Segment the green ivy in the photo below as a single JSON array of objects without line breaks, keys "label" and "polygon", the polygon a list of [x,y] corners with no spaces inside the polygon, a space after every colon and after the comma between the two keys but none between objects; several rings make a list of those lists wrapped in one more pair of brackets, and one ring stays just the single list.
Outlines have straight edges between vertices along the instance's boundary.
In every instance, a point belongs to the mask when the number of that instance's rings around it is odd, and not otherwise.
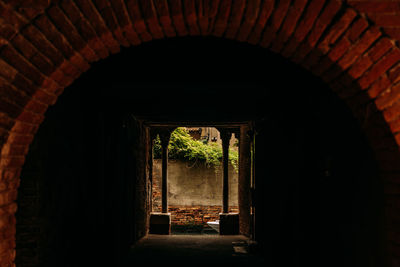
[{"label": "green ivy", "polygon": [[[194,162],[198,161],[203,162],[209,166],[213,166],[216,168],[221,165],[222,157],[222,149],[221,145],[214,143],[208,143],[198,140],[193,139],[185,128],[179,127],[172,132],[168,148],[168,159],[177,159],[185,161]],[[230,149],[229,152],[229,159],[236,172],[238,172],[238,152],[234,150]],[[161,158],[161,142],[158,136],[154,143],[153,148],[153,154],[154,158]]]}]

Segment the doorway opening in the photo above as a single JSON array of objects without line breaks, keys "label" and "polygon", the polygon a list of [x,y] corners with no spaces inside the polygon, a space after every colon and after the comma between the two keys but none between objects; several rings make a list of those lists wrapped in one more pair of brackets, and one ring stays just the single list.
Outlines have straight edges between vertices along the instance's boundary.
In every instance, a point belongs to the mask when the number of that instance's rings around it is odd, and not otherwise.
[{"label": "doorway opening", "polygon": [[[218,128],[203,126],[201,127],[178,127],[171,134],[168,150],[168,211],[171,215],[171,234],[219,234],[219,214],[222,213],[223,192],[222,140]],[[228,184],[229,189],[228,196],[228,213],[239,213],[238,207],[239,141],[236,136],[232,135],[229,144]],[[162,212],[162,152],[161,141],[158,135],[153,144],[152,212]]]}]

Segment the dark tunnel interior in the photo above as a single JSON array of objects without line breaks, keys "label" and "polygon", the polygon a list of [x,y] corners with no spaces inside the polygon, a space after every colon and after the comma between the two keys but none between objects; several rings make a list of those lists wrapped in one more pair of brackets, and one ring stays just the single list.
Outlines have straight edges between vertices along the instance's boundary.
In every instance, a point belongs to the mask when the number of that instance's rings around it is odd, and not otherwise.
[{"label": "dark tunnel interior", "polygon": [[256,207],[256,240],[259,244],[261,253],[274,266],[384,266],[383,193],[374,156],[362,130],[362,125],[355,119],[347,106],[320,80],[305,70],[278,55],[248,44],[208,37],[189,37],[155,41],[128,49],[94,64],[91,69],[65,90],[55,105],[49,108],[31,146],[22,172],[18,198],[16,266],[60,266],[95,266],[106,263],[110,266],[134,266],[135,262],[127,262],[130,246],[146,234],[146,222],[149,211],[147,175],[149,171],[144,155],[150,143],[140,122],[150,120],[165,122],[207,122],[211,125],[219,123],[251,122],[257,131],[255,147]]}]

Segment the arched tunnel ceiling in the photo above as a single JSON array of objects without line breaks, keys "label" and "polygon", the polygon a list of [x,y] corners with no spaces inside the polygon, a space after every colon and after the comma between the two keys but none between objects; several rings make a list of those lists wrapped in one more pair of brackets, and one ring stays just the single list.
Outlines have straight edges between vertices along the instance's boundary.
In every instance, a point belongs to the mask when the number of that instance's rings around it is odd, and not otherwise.
[{"label": "arched tunnel ceiling", "polygon": [[[119,52],[122,46],[136,45],[155,39],[174,36],[213,35],[258,45],[280,53],[324,80],[338,96],[346,102],[360,121],[368,121],[365,131],[380,163],[381,176],[387,183],[385,193],[399,196],[400,166],[399,148],[400,142],[400,98],[399,1],[381,0],[246,0],[111,0],[55,0],[0,0],[0,7],[0,176],[0,214],[7,214],[7,221],[3,220],[0,234],[6,238],[0,241],[1,254],[0,263],[5,266],[13,266],[15,255],[15,217],[17,193],[20,174],[29,147],[49,105],[55,104],[59,95],[95,62]],[[400,207],[397,196],[387,206],[388,245],[392,266],[398,266],[400,261],[400,248],[398,211]]]}]

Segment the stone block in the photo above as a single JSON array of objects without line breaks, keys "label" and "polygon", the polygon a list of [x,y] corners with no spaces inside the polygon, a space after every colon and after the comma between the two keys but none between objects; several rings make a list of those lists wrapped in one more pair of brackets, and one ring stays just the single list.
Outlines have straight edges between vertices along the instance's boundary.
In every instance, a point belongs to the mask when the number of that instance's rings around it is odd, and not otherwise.
[{"label": "stone block", "polygon": [[220,232],[219,230],[220,235],[238,235],[239,233],[239,214],[237,213],[220,213],[219,216],[219,224]]},{"label": "stone block", "polygon": [[169,213],[164,213],[154,212],[150,214],[150,226],[149,233],[152,234],[160,234],[169,235],[171,230],[171,214]]}]

